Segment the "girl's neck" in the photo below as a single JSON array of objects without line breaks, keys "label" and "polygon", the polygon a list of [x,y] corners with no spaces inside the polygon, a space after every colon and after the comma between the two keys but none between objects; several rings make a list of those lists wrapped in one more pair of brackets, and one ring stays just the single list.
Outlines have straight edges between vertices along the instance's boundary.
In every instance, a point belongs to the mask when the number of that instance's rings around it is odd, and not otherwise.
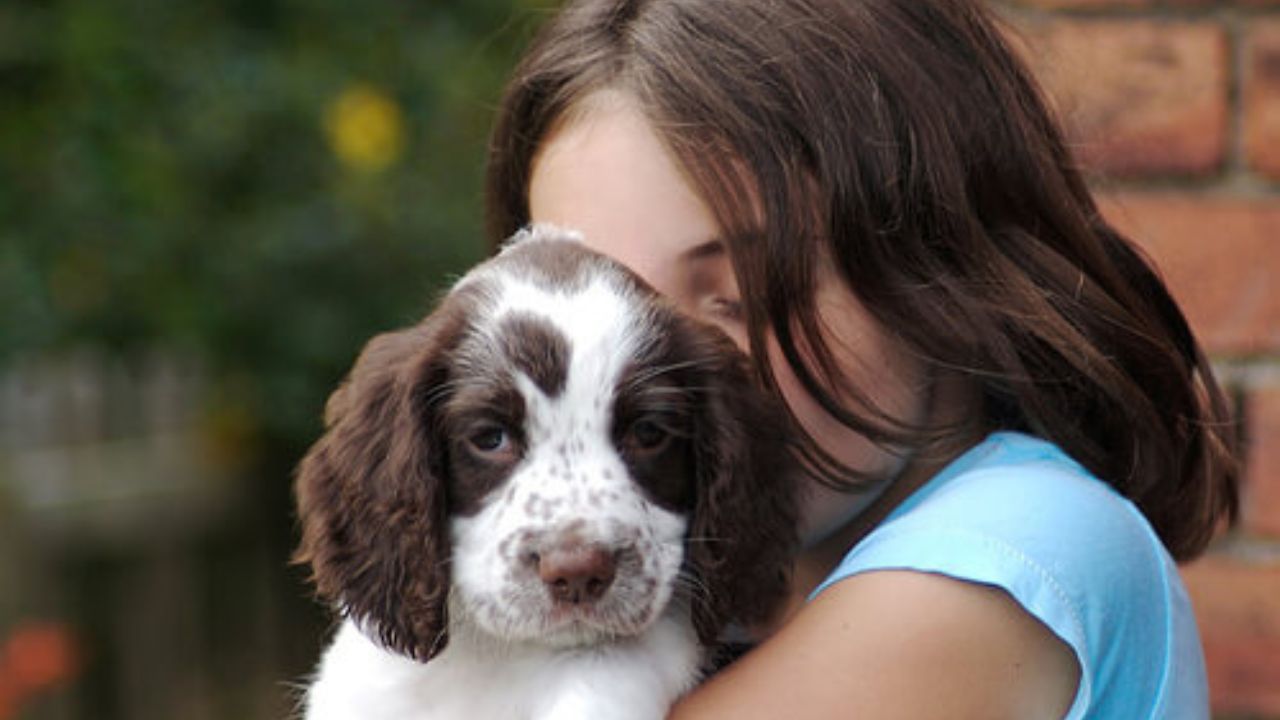
[{"label": "girl's neck", "polygon": [[[876,528],[900,505],[954,460],[981,440],[989,429],[982,423],[972,423],[946,442],[937,445],[929,452],[915,454],[894,477],[886,481],[882,488],[872,489],[879,494],[840,527],[805,549],[797,556],[792,583],[792,597],[784,619],[801,606],[816,587],[833,571],[849,550]],[[971,417],[980,403],[977,388],[955,376],[939,379],[928,415],[939,426],[966,427],[961,418]]]}]

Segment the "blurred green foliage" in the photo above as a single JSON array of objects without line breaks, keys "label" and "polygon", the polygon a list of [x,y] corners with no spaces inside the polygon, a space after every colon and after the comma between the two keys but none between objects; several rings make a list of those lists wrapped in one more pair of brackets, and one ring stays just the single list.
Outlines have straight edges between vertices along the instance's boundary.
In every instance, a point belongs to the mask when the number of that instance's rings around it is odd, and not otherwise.
[{"label": "blurred green foliage", "polygon": [[[502,82],[553,0],[5,0],[0,3],[0,369],[82,353],[144,368],[155,353],[195,359],[206,374],[200,426],[237,482],[237,507],[214,532],[195,530],[179,538],[156,534],[149,547],[39,549],[45,586],[10,589],[74,624],[92,659],[73,693],[53,697],[42,717],[140,718],[189,716],[193,703],[206,703],[198,717],[279,716],[253,712],[262,698],[288,703],[280,683],[299,677],[315,663],[326,620],[288,556],[296,537],[289,490],[291,469],[319,431],[323,402],[371,334],[417,321],[443,286],[484,254],[481,201],[484,148]],[[146,580],[158,562],[192,586],[174,590],[193,605],[171,611],[170,627],[196,617],[200,648],[127,664],[135,669],[182,658],[174,691],[130,700],[124,661],[158,646],[129,636],[126,610],[153,590]]]},{"label": "blurred green foliage", "polygon": [[[216,389],[210,411],[278,448],[315,437],[322,400],[372,332],[412,322],[429,306],[435,289],[484,253],[480,196],[484,144],[501,84],[548,2],[493,0],[8,0],[0,5],[0,361],[88,345],[124,356],[163,347],[202,358],[211,368]],[[382,120],[381,154],[366,163],[343,154],[340,136]],[[374,99],[372,113],[349,113],[345,131],[335,127],[335,104],[352,95]]]}]

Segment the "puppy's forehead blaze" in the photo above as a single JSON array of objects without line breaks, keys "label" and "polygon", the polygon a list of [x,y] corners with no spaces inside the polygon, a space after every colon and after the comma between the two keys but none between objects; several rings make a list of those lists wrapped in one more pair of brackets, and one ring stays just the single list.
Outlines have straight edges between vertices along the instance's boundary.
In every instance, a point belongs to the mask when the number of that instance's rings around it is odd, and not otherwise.
[{"label": "puppy's forehead blaze", "polygon": [[[666,346],[671,329],[667,311],[650,303],[652,291],[625,269],[571,242],[545,241],[513,246],[463,280],[448,301],[466,300],[469,331],[460,351],[464,374],[479,373],[491,380],[513,373],[528,380],[546,399],[564,401],[571,396],[599,408],[601,399],[611,402],[618,383],[627,380],[627,369],[646,364]],[[582,394],[601,396],[588,402]]]},{"label": "puppy's forehead blaze", "polygon": [[527,312],[516,311],[507,313],[500,321],[496,333],[498,344],[506,360],[517,370],[525,375],[549,398],[555,398],[563,391],[567,381],[571,349],[569,341],[561,331],[546,318]]},{"label": "puppy's forehead blaze", "polygon": [[[513,368],[528,376],[548,397],[555,397],[576,381],[588,381],[577,374],[584,371],[592,378],[589,383],[609,380],[596,372],[619,369],[615,366],[638,349],[635,342],[648,334],[649,321],[646,302],[633,283],[613,265],[599,259],[578,264],[572,276],[549,276],[535,272],[532,267],[501,263],[484,284],[487,300],[483,323],[502,356]],[[513,261],[518,255],[499,259]]]}]

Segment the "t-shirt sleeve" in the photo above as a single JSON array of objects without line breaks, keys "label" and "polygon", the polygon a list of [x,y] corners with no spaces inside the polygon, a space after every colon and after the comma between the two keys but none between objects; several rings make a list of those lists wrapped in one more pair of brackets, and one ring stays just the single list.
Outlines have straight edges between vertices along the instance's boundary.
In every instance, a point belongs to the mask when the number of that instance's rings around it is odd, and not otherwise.
[{"label": "t-shirt sleeve", "polygon": [[[932,573],[1000,588],[1071,647],[1081,667],[1081,681],[1070,717],[1080,717],[1089,704],[1099,664],[1107,662],[1108,651],[1090,640],[1111,633],[1128,633],[1123,641],[1161,644],[1167,641],[1161,624],[1131,609],[1150,610],[1167,604],[1159,550],[1151,546],[1155,540],[1135,507],[1101,482],[1051,464],[1032,463],[977,471],[954,480],[903,515],[889,519],[855,547],[813,594],[856,574],[880,570],[905,570]],[[1155,692],[1163,678],[1156,672],[1143,681]]]}]

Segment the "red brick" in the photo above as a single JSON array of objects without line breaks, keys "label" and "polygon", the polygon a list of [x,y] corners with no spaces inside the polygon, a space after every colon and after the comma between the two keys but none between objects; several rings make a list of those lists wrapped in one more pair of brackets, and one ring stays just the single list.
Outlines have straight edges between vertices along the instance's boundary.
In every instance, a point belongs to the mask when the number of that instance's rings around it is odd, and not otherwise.
[{"label": "red brick", "polygon": [[1205,650],[1214,713],[1260,716],[1280,715],[1280,564],[1249,564],[1221,556],[1209,556],[1183,568],[1182,573],[1194,605]]},{"label": "red brick", "polygon": [[1243,525],[1246,533],[1280,539],[1280,387],[1253,390],[1245,399],[1245,417],[1247,422],[1246,477],[1244,492]]},{"label": "red brick", "polygon": [[1206,176],[1224,163],[1228,120],[1228,44],[1224,29],[1212,20],[1166,22],[1149,19],[1057,19],[1045,21],[1025,20],[1022,26],[1032,49],[1027,57],[1056,107],[1082,163],[1092,171],[1116,177],[1177,176]]},{"label": "red brick", "polygon": [[1257,22],[1250,28],[1247,40],[1244,79],[1244,138],[1247,161],[1252,168],[1274,179],[1280,179],[1280,21]]},{"label": "red brick", "polygon": [[1102,204],[1104,213],[1119,229],[1137,242],[1153,259],[1207,351],[1214,355],[1245,355],[1280,350],[1280,295],[1274,284],[1280,270],[1280,199],[1260,200],[1207,197],[1170,193],[1132,193],[1106,197]]}]

